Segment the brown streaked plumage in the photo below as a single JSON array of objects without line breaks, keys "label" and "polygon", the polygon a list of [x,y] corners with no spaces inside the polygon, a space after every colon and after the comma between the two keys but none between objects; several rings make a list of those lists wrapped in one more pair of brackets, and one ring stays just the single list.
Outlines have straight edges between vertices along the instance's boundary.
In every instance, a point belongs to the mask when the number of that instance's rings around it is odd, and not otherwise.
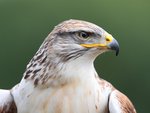
[{"label": "brown streaked plumage", "polygon": [[78,20],[67,20],[57,25],[47,37],[44,41],[39,49],[27,66],[22,79],[21,82],[10,90],[0,90],[0,113],[64,113],[136,113],[133,105],[129,99],[123,94],[116,89],[108,82],[100,78],[99,77],[94,67],[93,63],[96,57],[104,52],[112,50],[115,51],[117,56],[119,52],[119,45],[117,41],[108,33],[100,27],[92,23],[84,21]]},{"label": "brown streaked plumage", "polygon": [[11,91],[4,90],[0,90],[0,113],[17,113],[17,110],[16,105],[13,99],[13,97],[10,92]]}]

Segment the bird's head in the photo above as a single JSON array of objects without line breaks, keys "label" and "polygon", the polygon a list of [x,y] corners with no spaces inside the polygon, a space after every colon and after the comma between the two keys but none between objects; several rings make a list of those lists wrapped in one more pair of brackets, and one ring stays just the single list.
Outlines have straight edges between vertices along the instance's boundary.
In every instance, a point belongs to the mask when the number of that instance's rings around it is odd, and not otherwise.
[{"label": "bird's head", "polygon": [[63,22],[54,28],[49,37],[53,37],[52,46],[54,50],[57,55],[57,57],[60,56],[64,62],[72,59],[76,59],[82,56],[92,57],[94,59],[100,54],[106,51],[110,50],[114,50],[116,53],[117,56],[119,52],[119,45],[117,41],[113,38],[111,34],[108,33],[103,29],[95,24],[84,21],[78,20],[69,20]]},{"label": "bird's head", "polygon": [[48,83],[53,84],[55,79],[62,78],[62,82],[58,81],[54,83],[56,84],[64,83],[64,81],[72,81],[69,79],[75,80],[75,78],[85,77],[82,75],[92,75],[92,77],[95,72],[96,74],[93,64],[93,62],[98,55],[104,52],[109,50],[113,50],[116,51],[116,55],[118,55],[119,51],[119,46],[117,41],[108,33],[100,27],[94,24],[85,21],[77,20],[69,20],[61,23],[55,27],[45,40],[33,58],[27,66],[26,72],[24,74],[24,78],[27,79],[33,79],[35,85],[39,84],[39,83],[43,84],[49,81]]}]

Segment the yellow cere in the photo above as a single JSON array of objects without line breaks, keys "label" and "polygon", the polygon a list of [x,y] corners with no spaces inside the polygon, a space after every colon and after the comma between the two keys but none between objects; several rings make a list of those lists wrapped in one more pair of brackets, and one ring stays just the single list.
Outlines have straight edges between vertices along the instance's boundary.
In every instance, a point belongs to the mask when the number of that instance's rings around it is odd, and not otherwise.
[{"label": "yellow cere", "polygon": [[112,42],[113,39],[112,35],[108,34],[106,36],[106,41],[108,42]]}]

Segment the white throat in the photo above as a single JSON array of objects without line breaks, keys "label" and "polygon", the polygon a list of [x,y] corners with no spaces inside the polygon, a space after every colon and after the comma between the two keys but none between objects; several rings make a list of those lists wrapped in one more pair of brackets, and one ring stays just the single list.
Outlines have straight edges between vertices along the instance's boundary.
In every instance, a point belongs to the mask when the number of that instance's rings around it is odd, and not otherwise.
[{"label": "white throat", "polygon": [[88,80],[92,80],[94,77],[94,80],[96,75],[97,77],[97,74],[94,67],[93,62],[94,61],[90,59],[90,61],[88,57],[83,56],[74,60],[69,61],[63,65],[63,66],[60,72],[61,74],[59,80],[58,78],[58,83],[56,82],[57,84],[61,83],[62,84],[66,84],[74,82],[83,82],[81,83],[88,81]]}]

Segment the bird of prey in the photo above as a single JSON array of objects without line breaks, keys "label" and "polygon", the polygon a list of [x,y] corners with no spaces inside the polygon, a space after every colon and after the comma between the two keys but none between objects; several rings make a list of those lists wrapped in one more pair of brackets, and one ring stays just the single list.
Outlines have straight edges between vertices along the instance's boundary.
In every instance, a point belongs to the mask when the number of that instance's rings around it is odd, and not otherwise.
[{"label": "bird of prey", "polygon": [[93,63],[97,56],[107,51],[114,50],[118,56],[119,51],[119,45],[117,41],[113,38],[111,34],[107,33],[104,29],[92,23],[80,20],[75,20],[71,19],[63,22],[56,26],[44,41],[39,49],[27,66],[22,79],[19,84],[15,86],[10,90],[0,90],[0,113],[136,113],[135,109],[129,98],[119,91],[108,82],[99,77],[94,67]]}]

